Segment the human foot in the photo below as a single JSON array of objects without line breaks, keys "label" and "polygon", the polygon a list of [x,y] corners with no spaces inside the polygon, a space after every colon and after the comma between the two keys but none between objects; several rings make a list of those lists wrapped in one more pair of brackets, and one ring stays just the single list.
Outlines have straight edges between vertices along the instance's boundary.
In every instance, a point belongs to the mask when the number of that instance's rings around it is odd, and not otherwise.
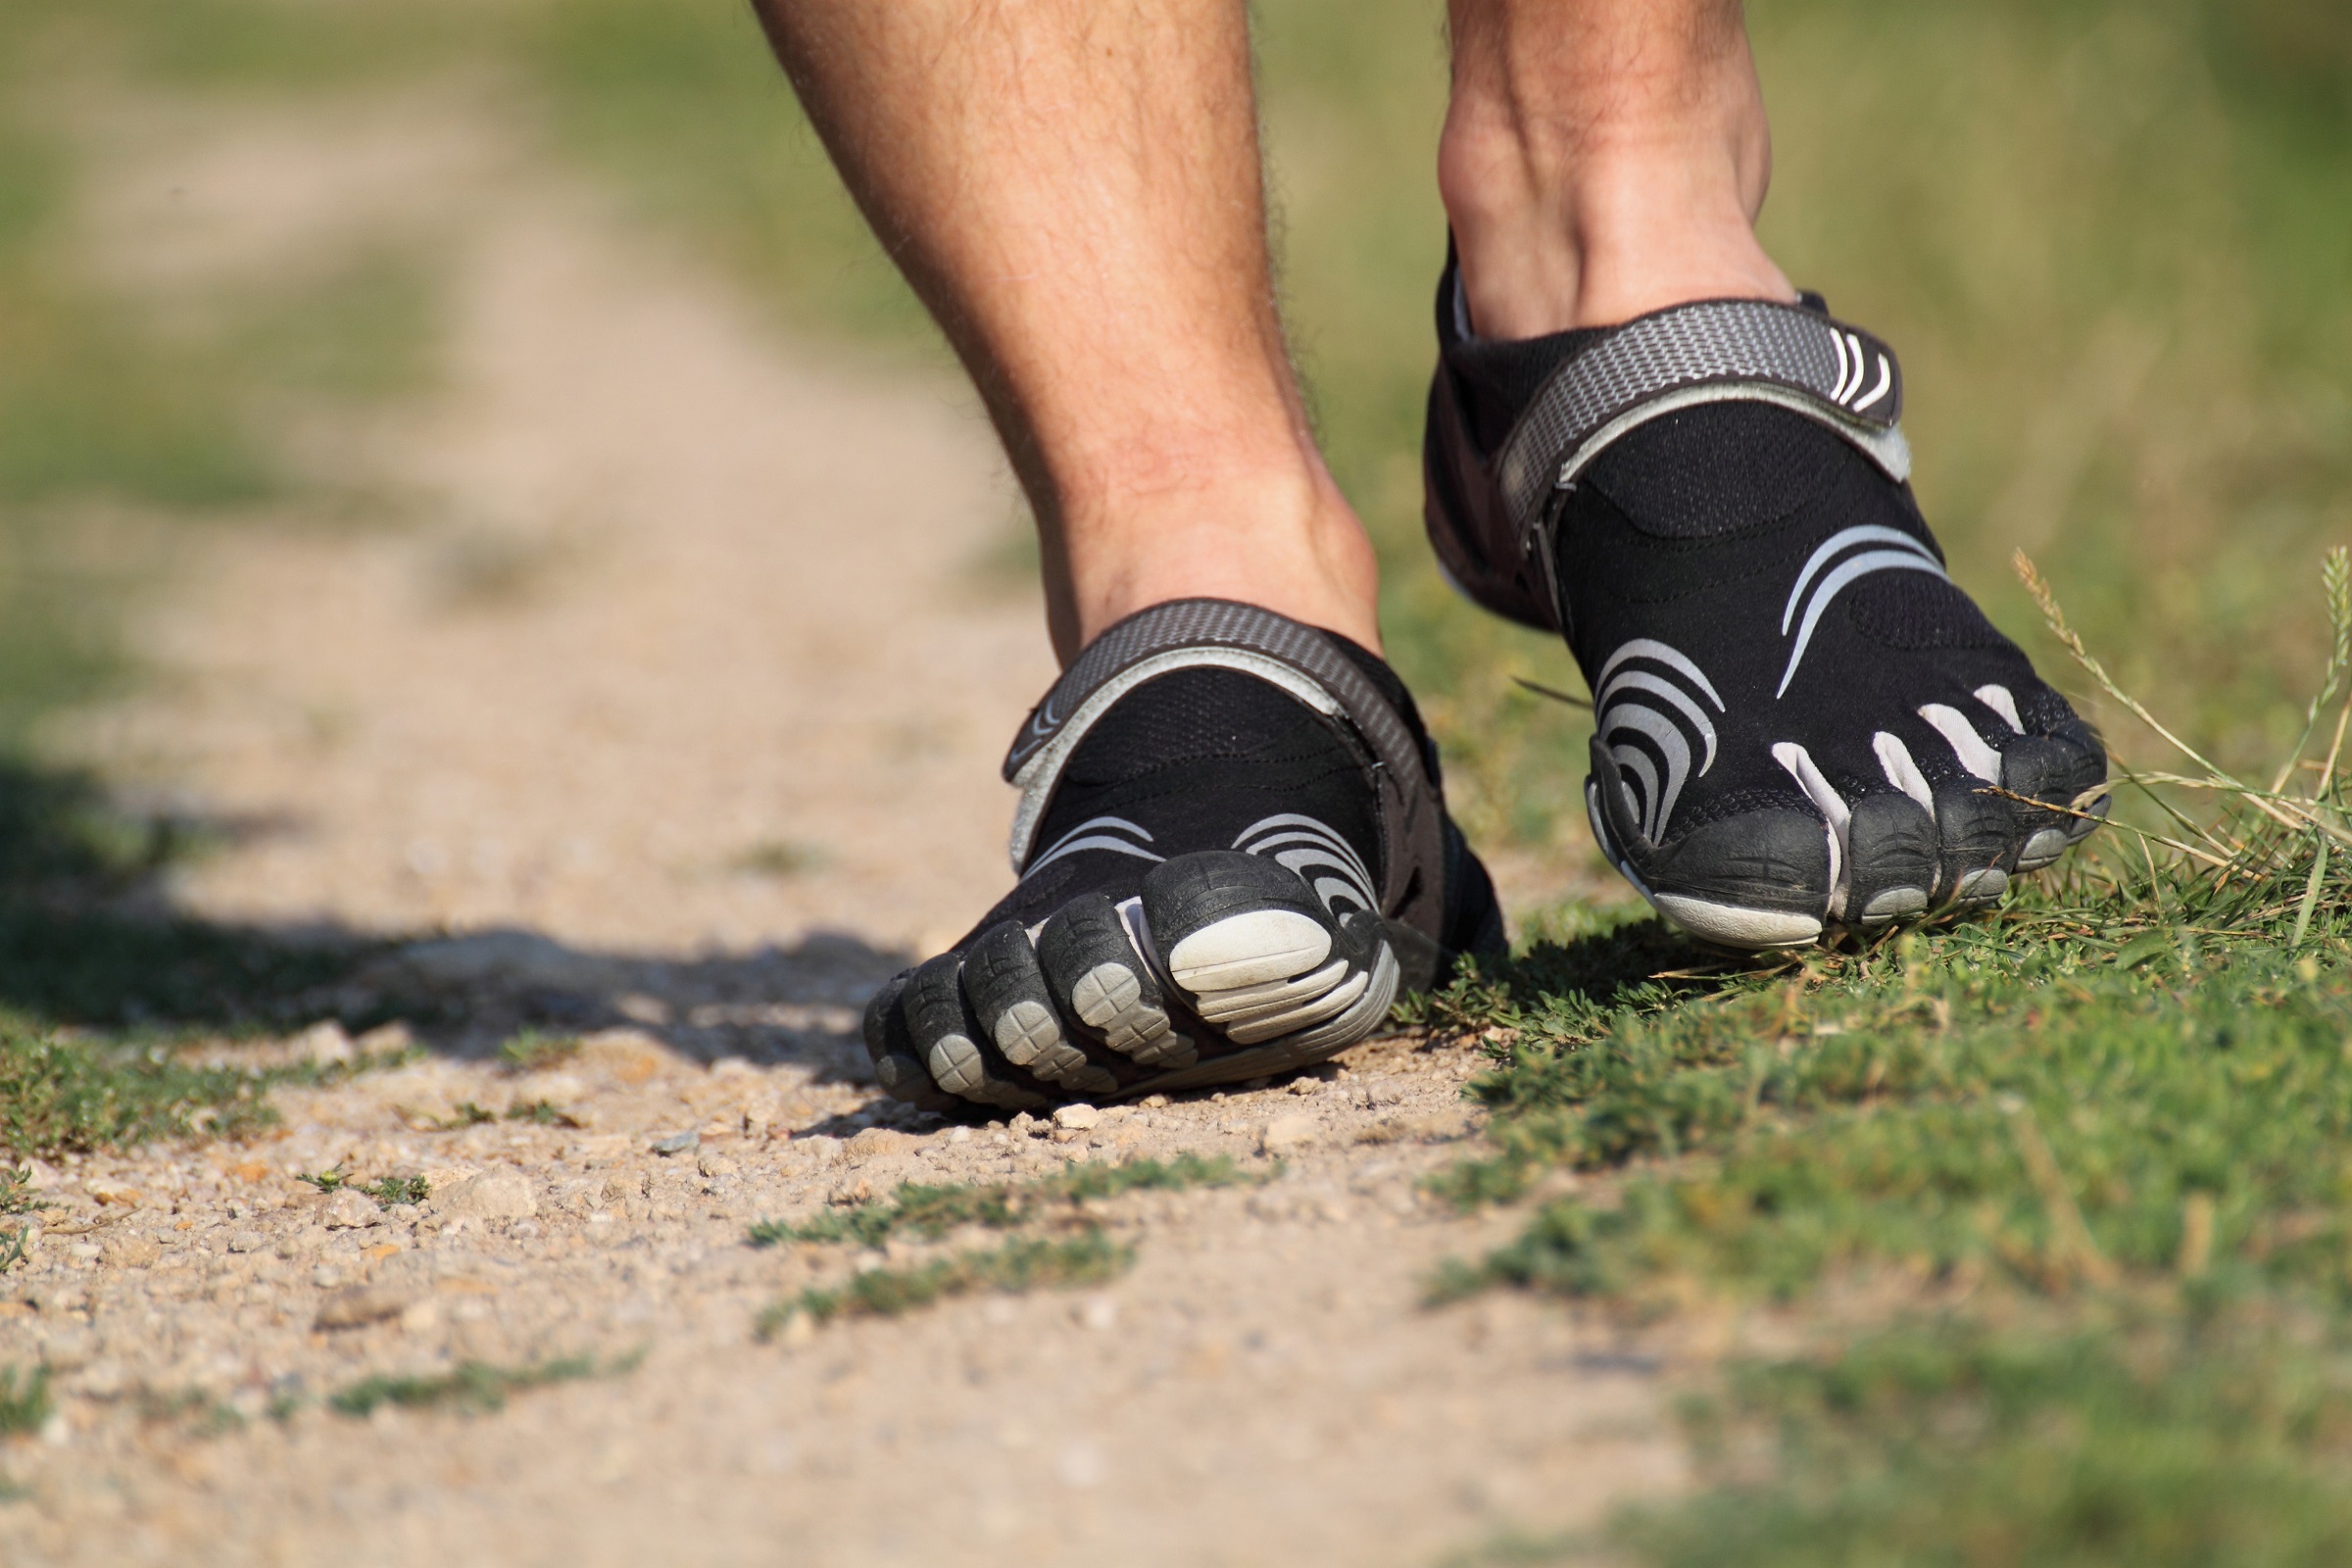
[{"label": "human foot", "polygon": [[1430,534],[1448,571],[1474,600],[1516,619],[1564,633],[1593,695],[1596,721],[1585,793],[1595,835],[1614,863],[1662,913],[1706,940],[1748,950],[1804,944],[1841,926],[1873,929],[1942,906],[1991,903],[2016,873],[2045,866],[2091,829],[2108,805],[2100,741],[1952,582],[1909,490],[1896,360],[1877,339],[1830,319],[1823,305],[1726,299],[1675,307],[1622,324],[1511,343],[1474,339],[1449,270],[1440,294],[1440,361],[1425,452]]},{"label": "human foot", "polygon": [[1499,949],[1502,923],[1486,873],[1445,814],[1436,757],[1407,693],[1382,661],[1344,639],[1248,605],[1199,598],[1152,607],[1115,625],[1080,655],[1032,714],[1007,759],[1006,776],[1023,789],[1011,845],[1020,883],[952,950],[893,979],[868,1005],[864,1034],[882,1083],[896,1097],[941,1111],[973,1102],[1011,1109],[1244,1079],[1318,1061],[1372,1033],[1398,994],[1441,979],[1456,953]]}]

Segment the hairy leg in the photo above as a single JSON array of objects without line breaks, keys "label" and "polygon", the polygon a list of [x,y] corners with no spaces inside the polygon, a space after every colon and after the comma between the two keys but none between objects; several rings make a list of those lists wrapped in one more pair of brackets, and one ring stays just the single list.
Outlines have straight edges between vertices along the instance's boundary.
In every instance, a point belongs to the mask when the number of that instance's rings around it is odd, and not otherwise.
[{"label": "hairy leg", "polygon": [[1450,0],[1453,89],[1440,152],[1440,185],[1459,251],[1461,279],[1473,325],[1483,337],[1526,338],[1582,326],[1612,324],[1671,305],[1717,296],[1795,300],[1795,291],[1759,245],[1752,227],[1769,180],[1771,143],[1738,0]]},{"label": "hairy leg", "polygon": [[1378,648],[1373,551],[1318,455],[1285,351],[1270,274],[1246,16],[1239,0],[759,0],[772,43],[867,217],[951,338],[980,387],[1042,527],[1051,630],[1064,662],[1114,620],[1153,604],[1195,595],[1248,601]]}]

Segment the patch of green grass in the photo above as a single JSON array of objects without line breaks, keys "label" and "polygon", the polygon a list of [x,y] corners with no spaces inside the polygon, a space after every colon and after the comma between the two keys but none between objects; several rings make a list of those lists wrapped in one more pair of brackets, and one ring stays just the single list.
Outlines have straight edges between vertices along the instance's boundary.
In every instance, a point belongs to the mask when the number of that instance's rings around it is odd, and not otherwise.
[{"label": "patch of green grass", "polygon": [[1528,1044],[1481,1088],[1512,1111],[1501,1136],[1503,1168],[1465,1173],[1464,1188],[1495,1190],[1525,1168],[1554,1163],[1594,1171],[1645,1162],[1619,1184],[1614,1207],[1557,1201],[1487,1266],[1494,1277],[1580,1294],[1628,1298],[1700,1279],[1713,1288],[1793,1298],[1841,1266],[1899,1266],[1935,1277],[1998,1270],[2034,1289],[2059,1290],[2107,1270],[2165,1270],[2179,1257],[2191,1206],[2211,1204],[2211,1261],[2352,1301],[2352,1230],[2338,1217],[2352,1190],[2352,983],[2338,943],[2324,969],[2274,945],[2171,934],[2162,963],[2120,967],[2114,942],[2073,933],[2015,940],[1996,925],[1918,938],[1809,990],[1799,981],[1648,1018],[1622,1017],[1600,1042],[1573,1051]]},{"label": "patch of green grass", "polygon": [[933,1241],[965,1224],[1004,1230],[1067,1214],[1088,1200],[1102,1200],[1127,1192],[1226,1186],[1250,1179],[1228,1157],[1182,1154],[1171,1160],[1143,1159],[1114,1164],[1069,1162],[1061,1172],[1019,1186],[938,1186],[903,1182],[890,1200],[831,1210],[799,1225],[765,1219],[751,1227],[747,1239],[757,1248],[796,1242],[875,1247],[904,1229]]},{"label": "patch of green grass", "polygon": [[441,317],[438,272],[416,257],[391,252],[359,255],[321,278],[296,289],[274,291],[265,300],[244,303],[224,350],[266,387],[294,394],[368,402],[420,392],[432,386]]},{"label": "patch of green grass", "polygon": [[797,1313],[821,1324],[843,1316],[893,1316],[930,1305],[948,1298],[984,1291],[1016,1294],[1044,1287],[1072,1287],[1107,1281],[1126,1271],[1134,1261],[1133,1248],[1114,1242],[1096,1228],[1060,1238],[1015,1238],[997,1248],[964,1252],[904,1268],[880,1268],[857,1275],[842,1287],[808,1289],[794,1301],[770,1307],[758,1322],[760,1338],[772,1337]]},{"label": "patch of green grass", "polygon": [[54,1407],[50,1387],[50,1370],[45,1366],[36,1367],[27,1372],[14,1366],[0,1368],[0,1435],[22,1435],[36,1433],[50,1416]]},{"label": "patch of green grass", "polygon": [[472,58],[495,46],[515,8],[501,4],[457,4],[444,0],[416,0],[393,13],[370,7],[321,6],[291,0],[103,0],[73,9],[77,29],[114,50],[142,79],[175,88],[235,95],[330,94],[410,78]]},{"label": "patch of green grass", "polygon": [[384,1208],[398,1204],[414,1204],[423,1202],[430,1195],[430,1183],[421,1174],[404,1177],[390,1176],[360,1189]]},{"label": "patch of green grass", "polygon": [[292,1075],[188,1064],[164,1046],[144,1050],[24,1032],[0,1024],[0,1149],[17,1157],[77,1152],[206,1133],[239,1137],[270,1124],[275,1116],[264,1098],[269,1087]]},{"label": "patch of green grass", "polygon": [[[347,1062],[254,1068],[190,1063],[178,1047],[163,1042],[121,1042],[86,1036],[70,1037],[24,1029],[0,1017],[0,1151],[12,1156],[53,1156],[197,1136],[246,1137],[276,1122],[276,1113],[266,1098],[278,1085],[318,1087],[414,1059],[413,1050],[373,1054]],[[340,1183],[339,1173],[328,1172],[305,1180]]]},{"label": "patch of green grass", "polygon": [[[2352,1556],[2352,1359],[2344,1344],[2256,1313],[2223,1312],[2188,1322],[2122,1315],[2091,1330],[2046,1334],[1945,1319],[1905,1325],[1815,1358],[1744,1363],[1688,1413],[1707,1488],[1691,1500],[1629,1511],[1608,1532],[1619,1551],[1663,1568],[1808,1568],[1820,1564],[1897,1563],[1936,1568],[1991,1563],[2076,1568],[2168,1568],[2226,1563],[2232,1568],[2324,1568]],[[1582,1561],[1594,1542],[1562,1543],[1517,1561]]]},{"label": "patch of green grass", "polygon": [[571,1058],[579,1050],[581,1043],[577,1035],[547,1032],[527,1026],[507,1039],[500,1047],[501,1060],[514,1071],[538,1071],[553,1068]]},{"label": "patch of green grass", "polygon": [[140,1418],[151,1425],[169,1425],[196,1438],[217,1438],[244,1428],[246,1418],[233,1406],[203,1390],[187,1389],[170,1395],[147,1390],[140,1395],[137,1403]]},{"label": "patch of green grass", "polygon": [[730,859],[729,867],[738,873],[781,879],[799,875],[827,864],[828,858],[823,849],[792,841],[765,840],[746,848]]},{"label": "patch of green grass", "polygon": [[[1494,1108],[1494,1153],[1449,1178],[1463,1201],[1521,1194],[1547,1169],[1583,1172],[1580,1190],[1540,1204],[1514,1243],[1437,1281],[1440,1297],[1504,1284],[1554,1292],[1639,1321],[1705,1302],[1780,1307],[1820,1353],[1740,1367],[1692,1422],[1714,1485],[1694,1503],[1628,1515],[1613,1544],[1642,1563],[2315,1563],[2340,1560],[2352,1524],[2345,1488],[2352,1437],[2352,881],[2342,866],[2352,811],[2341,766],[2352,703],[2333,707],[2352,668],[2352,563],[2337,552],[2322,572],[2334,652],[2285,763],[2251,780],[2230,775],[2140,707],[2088,653],[2029,568],[2050,627],[2096,684],[2183,759],[2182,774],[2126,773],[2165,831],[2112,828],[1995,916],[1778,960],[1711,964],[1653,926],[1608,929],[1460,981],[1425,1007],[1430,1021],[1488,1032],[1498,1065],[1473,1087]],[[1838,1284],[1857,1306],[1832,1331],[1818,1313]]]},{"label": "patch of green grass", "polygon": [[559,143],[620,185],[649,217],[692,234],[804,330],[896,349],[924,348],[944,363],[947,355],[924,314],[858,215],[798,107],[748,6],[677,6],[659,0],[571,0],[539,10],[536,25],[516,35],[517,57],[549,94]]},{"label": "patch of green grass", "polygon": [[588,1355],[550,1359],[524,1366],[507,1367],[470,1360],[442,1375],[373,1375],[328,1396],[327,1406],[344,1415],[364,1418],[385,1404],[414,1409],[454,1408],[470,1412],[489,1412],[502,1408],[510,1395],[559,1383],[623,1375],[634,1370],[644,1355],[642,1350],[603,1363]]}]

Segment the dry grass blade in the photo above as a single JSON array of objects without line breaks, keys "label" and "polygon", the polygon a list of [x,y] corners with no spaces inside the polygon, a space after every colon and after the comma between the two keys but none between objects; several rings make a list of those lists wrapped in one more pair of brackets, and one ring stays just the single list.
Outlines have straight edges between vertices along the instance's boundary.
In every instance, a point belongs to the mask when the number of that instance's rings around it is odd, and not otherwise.
[{"label": "dry grass blade", "polygon": [[2245,788],[2169,729],[2116,682],[2070,624],[2045,581],[2022,548],[2013,554],[2013,565],[2021,581],[2035,601],[2049,629],[2076,661],[2104,691],[2174,748],[2201,767],[2216,782],[2241,790]]},{"label": "dry grass blade", "polygon": [[1530,692],[1577,710],[1590,711],[1592,706],[1590,701],[1543,684],[1518,676],[1512,676],[1514,683]]},{"label": "dry grass blade", "polygon": [[2013,564],[2021,581],[2035,601],[2050,631],[2108,695],[2187,759],[2206,771],[2212,786],[2244,796],[2248,803],[2284,826],[2302,826],[2284,810],[2215,764],[2156,718],[2140,702],[2122,689],[2070,625],[2048,585],[2021,549],[2013,555]]},{"label": "dry grass blade", "polygon": [[[2274,794],[2281,790],[2308,745],[2322,711],[2332,701],[2339,688],[2352,654],[2352,554],[2339,545],[2328,552],[2323,564],[2323,586],[2327,597],[2331,632],[2330,654],[2322,685],[2307,709],[2306,721],[2297,742],[2282,762],[2272,788]],[[2339,745],[2343,727],[2339,717],[2337,732]],[[2319,793],[2326,793],[2324,781]]]}]

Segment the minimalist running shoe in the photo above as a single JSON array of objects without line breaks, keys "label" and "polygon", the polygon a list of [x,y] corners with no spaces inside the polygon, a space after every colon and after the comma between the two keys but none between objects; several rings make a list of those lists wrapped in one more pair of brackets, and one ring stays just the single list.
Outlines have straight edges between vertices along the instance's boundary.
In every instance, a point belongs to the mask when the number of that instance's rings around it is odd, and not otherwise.
[{"label": "minimalist running shoe", "polygon": [[1021,790],[1010,845],[1018,884],[956,948],[891,980],[867,1006],[864,1035],[881,1082],[895,1097],[937,1111],[970,1104],[1014,1109],[1241,1080],[1314,1063],[1372,1034],[1401,993],[1433,985],[1462,953],[1499,951],[1504,929],[1488,876],[1445,812],[1438,756],[1403,686],[1382,661],[1344,638],[1245,604],[1192,599],[1153,607],[1118,623],[1086,649],[1033,711],[1006,760],[1004,776]]},{"label": "minimalist running shoe", "polygon": [[1999,899],[2013,876],[2047,865],[2094,827],[2109,805],[2101,741],[1956,585],[1911,493],[1899,364],[1886,343],[1833,318],[1817,295],[1795,305],[1741,299],[1680,305],[1618,325],[1507,343],[1474,338],[1450,266],[1438,299],[1441,348],[1425,442],[1428,531],[1449,575],[1472,600],[1510,618],[1563,634],[1592,693],[1595,728],[1585,794],[1593,832],[1611,860],[1660,912],[1701,939],[1741,950],[1786,947]]}]

